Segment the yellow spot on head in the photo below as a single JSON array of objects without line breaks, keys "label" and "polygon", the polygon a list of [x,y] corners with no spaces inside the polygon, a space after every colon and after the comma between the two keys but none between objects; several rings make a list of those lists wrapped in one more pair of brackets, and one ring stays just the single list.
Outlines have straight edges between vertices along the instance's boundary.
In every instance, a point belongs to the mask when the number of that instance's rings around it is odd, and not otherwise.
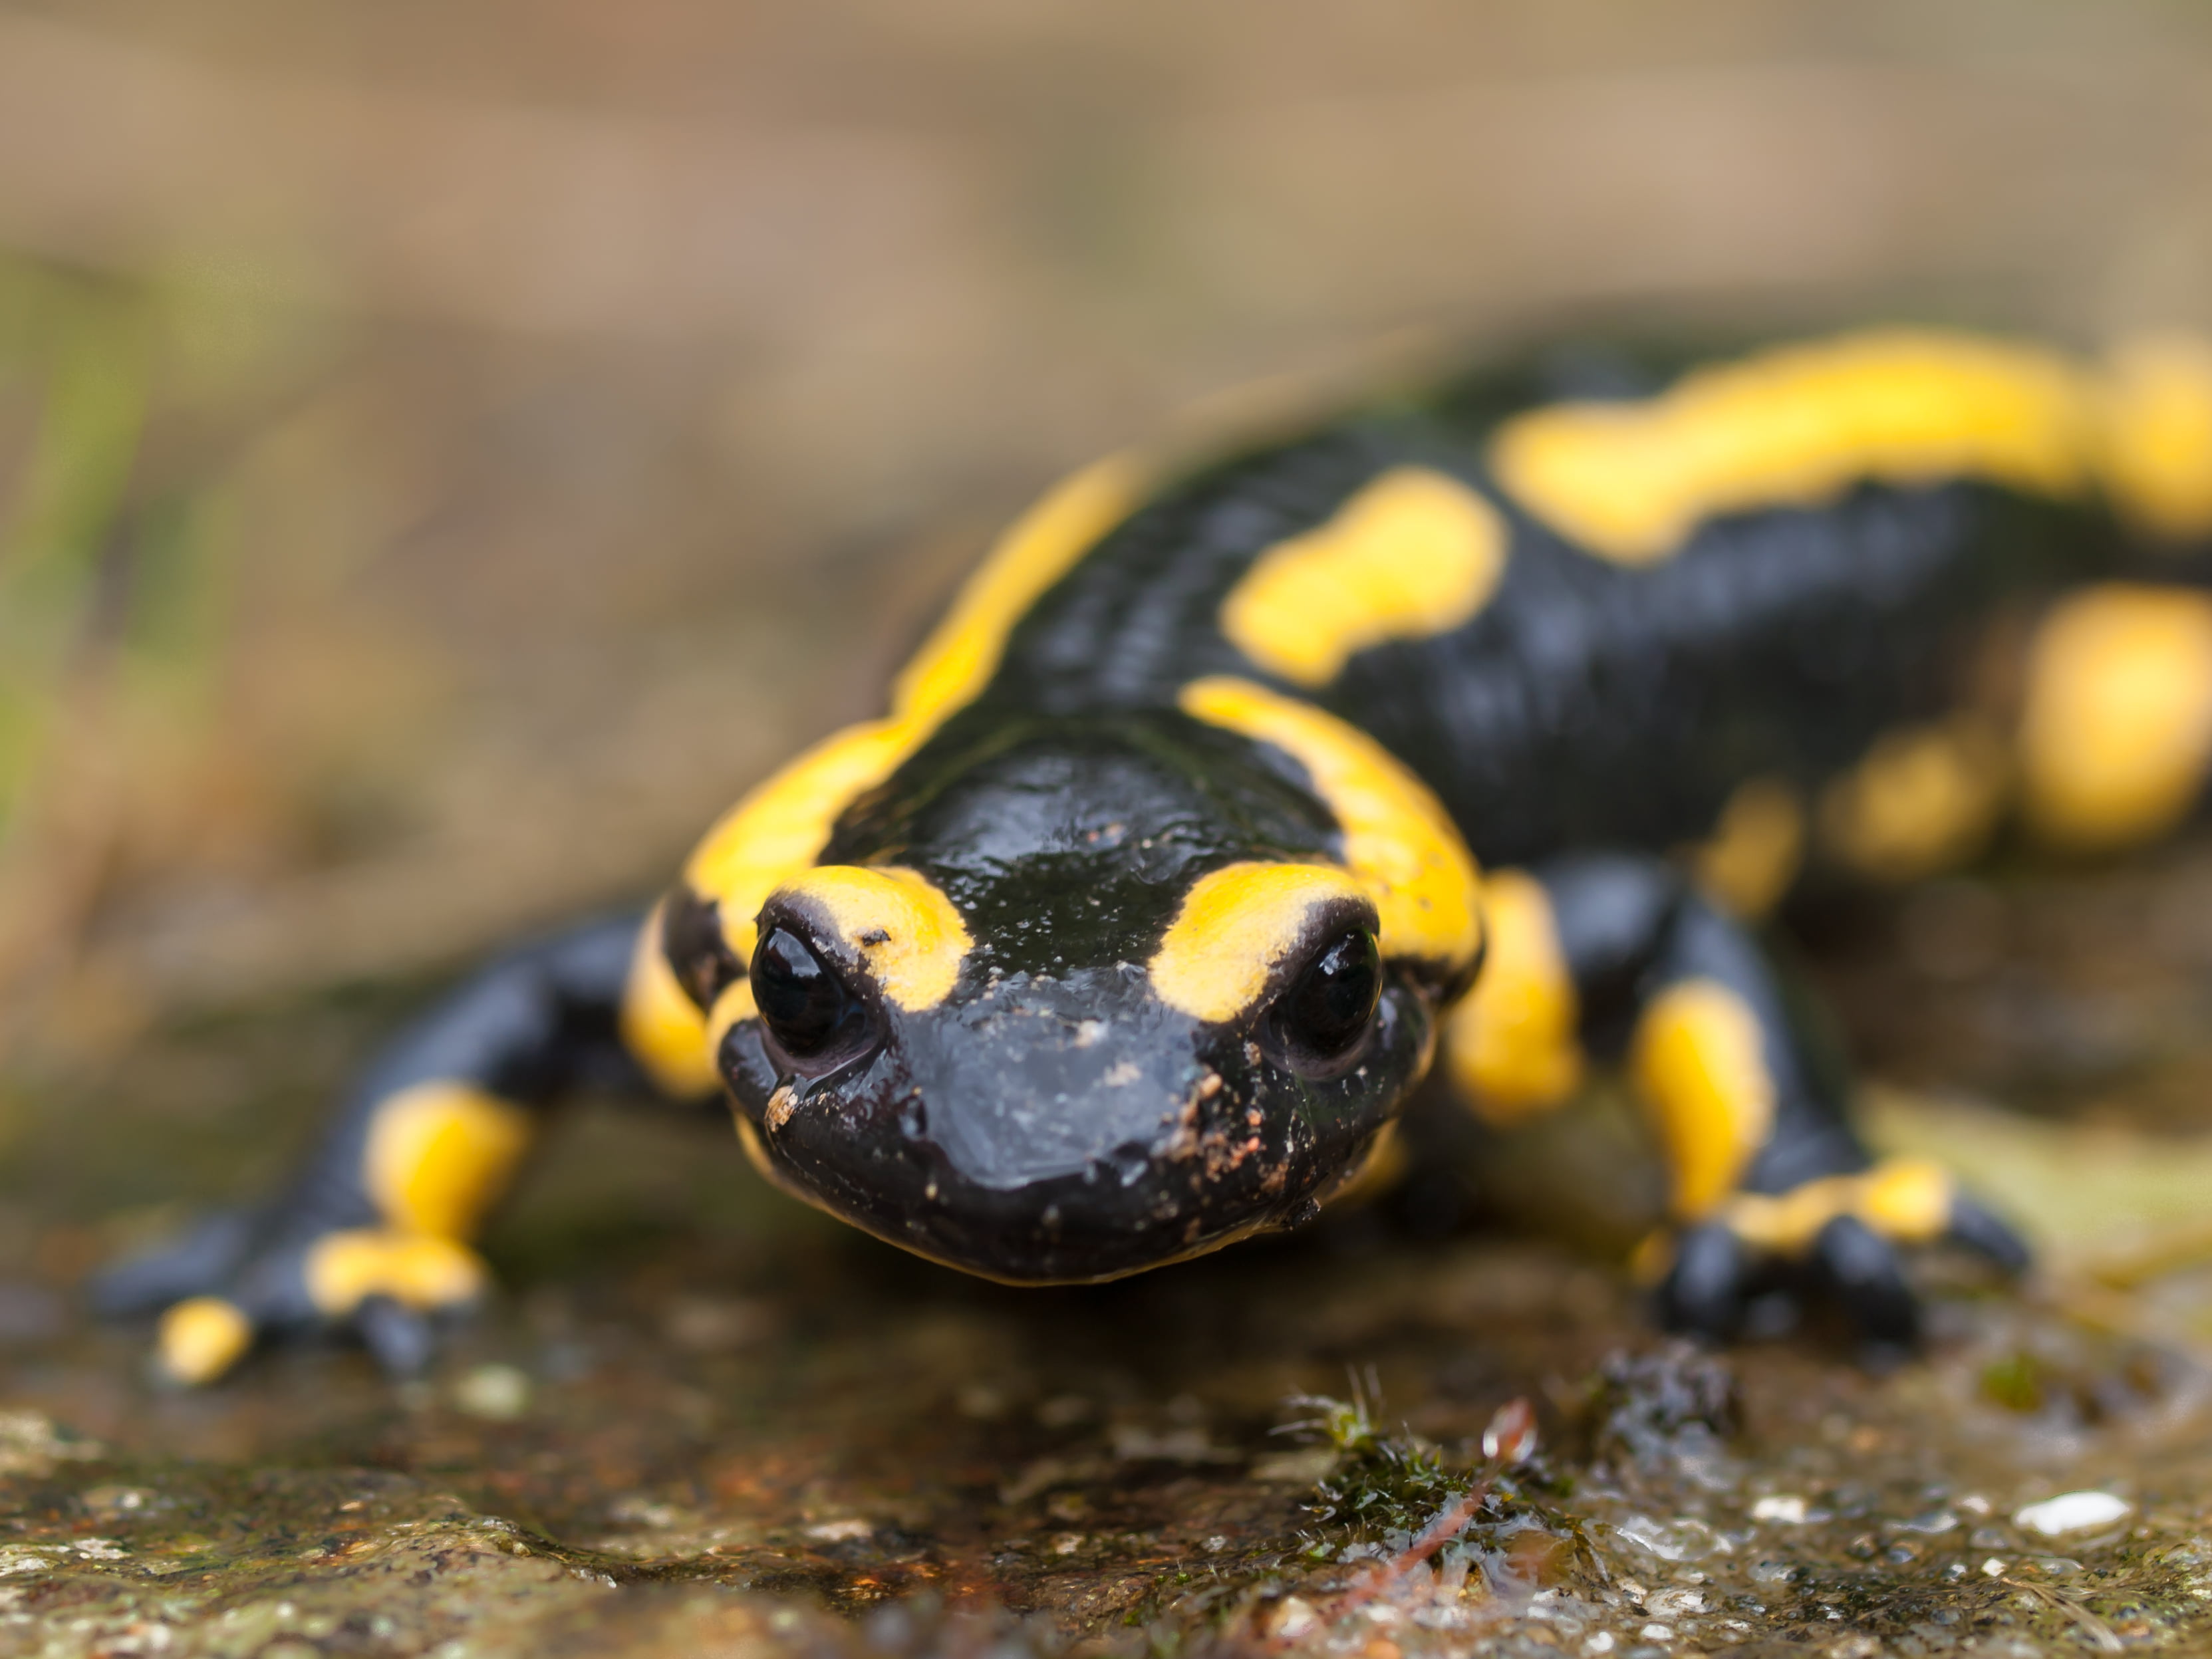
[{"label": "yellow spot on head", "polygon": [[481,1261],[472,1250],[454,1240],[383,1229],[361,1229],[331,1233],[316,1241],[306,1255],[304,1276],[310,1300],[324,1315],[336,1318],[351,1313],[368,1296],[386,1295],[410,1308],[423,1310],[462,1305],[482,1294],[488,1278]]},{"label": "yellow spot on head", "polygon": [[1317,688],[1334,678],[1352,654],[1391,639],[1426,637],[1455,629],[1474,617],[1492,594],[1504,564],[1509,532],[1496,508],[1463,483],[1432,469],[1408,466],[1387,471],[1356,492],[1327,523],[1264,552],[1226,598],[1219,617],[1224,635],[1259,666],[1299,684]]},{"label": "yellow spot on head", "polygon": [[951,993],[972,940],[958,909],[927,877],[911,869],[831,866],[808,870],[779,889],[775,896],[826,927],[834,940],[863,964],[872,979],[894,1005],[912,1012],[937,1005]]},{"label": "yellow spot on head", "polygon": [[1753,919],[1765,915],[1787,891],[1802,867],[1804,841],[1804,813],[1796,791],[1778,777],[1752,778],[1734,791],[1723,808],[1712,837],[1692,851],[1692,874],[1704,892],[1736,915]]},{"label": "yellow spot on head", "polygon": [[713,1094],[720,1081],[704,1018],[677,980],[667,962],[662,939],[663,906],[657,904],[640,931],[619,1012],[620,1034],[625,1048],[663,1092],[681,1099]]},{"label": "yellow spot on head", "polygon": [[1582,1080],[1584,1060],[1577,1038],[1578,997],[1558,938],[1550,902],[1541,884],[1522,872],[1498,871],[1484,884],[1488,946],[1476,986],[1452,1009],[1447,1030],[1448,1062],[1464,1103],[1486,1122],[1504,1128],[1533,1117],[1571,1097]]},{"label": "yellow spot on head", "polygon": [[1314,923],[1328,907],[1368,903],[1364,888],[1340,869],[1303,864],[1238,863],[1208,873],[1194,882],[1148,967],[1153,990],[1161,1001],[1200,1020],[1212,1023],[1232,1018],[1254,1006],[1287,954],[1310,938]]},{"label": "yellow spot on head", "polygon": [[213,1381],[229,1370],[251,1346],[253,1334],[250,1321],[237,1305],[219,1297],[202,1296],[179,1302],[168,1308],[161,1317],[155,1350],[163,1371],[178,1382],[196,1385]]},{"label": "yellow spot on head", "polygon": [[1636,401],[1559,404],[1507,420],[1493,439],[1491,459],[1499,481],[1531,513],[1599,556],[1631,564],[1650,563],[1674,552],[1705,520],[1726,514],[1787,506],[1819,507],[1865,479],[1908,485],[1954,477],[1980,478],[2045,496],[2070,495],[2083,486],[2091,426],[2084,381],[2058,357],[2028,348],[1942,331],[1876,330],[1780,348],[1691,373],[1656,397]]},{"label": "yellow spot on head", "polygon": [[1731,1194],[1772,1126],[1776,1090],[1765,1058],[1764,1038],[1757,1018],[1739,994],[1713,980],[1688,980],[1669,986],[1652,1000],[1638,1019],[1632,1042],[1629,1069],[1632,1080],[1656,1127],[1673,1179],[1672,1208],[1679,1219],[1693,1220],[1705,1216]]},{"label": "yellow spot on head", "polygon": [[2103,418],[2101,468],[2116,506],[2154,533],[2177,538],[2197,538],[2212,532],[2212,342],[2186,335],[2158,335],[2130,340],[2114,351],[2101,405]]},{"label": "yellow spot on head", "polygon": [[486,1209],[500,1195],[531,1139],[531,1119],[527,1110],[464,1083],[433,1080],[403,1089],[377,1103],[369,1124],[364,1155],[365,1185],[381,1214],[397,1230],[456,1239],[471,1235]]},{"label": "yellow spot on head", "polygon": [[2060,845],[2083,849],[2110,848],[2150,837],[2172,827],[2189,810],[2212,767],[2212,599],[2190,591],[2114,584],[2088,588],[2058,603],[2039,629],[2031,648],[2018,753],[2028,817],[2039,834]]},{"label": "yellow spot on head", "polygon": [[1941,722],[1895,732],[1881,738],[1855,769],[1832,781],[1822,793],[1820,823],[1827,848],[1858,872],[1878,880],[1905,883],[1955,866],[1979,851],[1996,826],[2009,781],[2009,764],[2002,739],[1986,720],[1969,712]]},{"label": "yellow spot on head", "polygon": [[1209,677],[1187,685],[1179,699],[1182,710],[1194,719],[1282,749],[1302,765],[1342,831],[1344,862],[1365,888],[1380,919],[1380,945],[1385,957],[1435,963],[1449,980],[1473,964],[1481,939],[1479,878],[1474,860],[1441,804],[1419,780],[1372,738],[1329,714],[1234,677]]}]

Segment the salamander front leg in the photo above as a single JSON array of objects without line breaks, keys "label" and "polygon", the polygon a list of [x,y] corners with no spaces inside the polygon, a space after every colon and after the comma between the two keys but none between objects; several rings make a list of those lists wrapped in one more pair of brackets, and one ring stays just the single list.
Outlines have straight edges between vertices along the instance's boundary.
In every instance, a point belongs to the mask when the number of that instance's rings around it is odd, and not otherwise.
[{"label": "salamander front leg", "polygon": [[436,1322],[467,1310],[487,1289],[488,1275],[471,1242],[531,1146],[544,1109],[562,1093],[586,1083],[643,1085],[616,1030],[639,924],[628,919],[588,926],[521,951],[487,969],[398,1038],[333,1121],[320,1146],[289,1189],[266,1206],[216,1215],[170,1248],[108,1271],[95,1285],[95,1300],[106,1313],[159,1313],[157,1364],[173,1381],[201,1383],[222,1374],[264,1336],[318,1328],[354,1332],[393,1373],[417,1370],[431,1356]]},{"label": "salamander front leg", "polygon": [[1491,956],[1475,989],[1450,1018],[1451,1074],[1472,1108],[1492,1124],[1508,1124],[1565,1103],[1594,1060],[1622,1066],[1666,1158],[1672,1228],[1644,1251],[1665,1323],[1723,1340],[1740,1333],[1749,1301],[1773,1289],[1830,1298],[1875,1345],[1907,1346],[1917,1338],[1917,1312],[1898,1257],[1900,1249],[1951,1239],[2014,1269],[2027,1254],[2008,1230],[1960,1192],[1947,1170],[1917,1159],[1872,1160],[1846,1124],[1841,1082],[1822,1070],[1766,957],[1741,927],[1700,898],[1663,860],[1589,855],[1495,876],[1491,884]]}]

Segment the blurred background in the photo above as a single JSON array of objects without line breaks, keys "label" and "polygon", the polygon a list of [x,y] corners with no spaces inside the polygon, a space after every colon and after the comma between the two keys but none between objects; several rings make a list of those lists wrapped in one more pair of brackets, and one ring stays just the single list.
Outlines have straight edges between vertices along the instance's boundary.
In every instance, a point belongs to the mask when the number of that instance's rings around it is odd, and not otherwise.
[{"label": "blurred background", "polygon": [[2137,325],[2212,322],[2212,8],[2174,0],[2069,5],[2025,0],[836,0],[309,3],[307,0],[13,0],[0,8],[0,1100],[109,1062],[150,1028],[327,988],[441,970],[519,927],[649,893],[716,810],[794,745],[870,708],[882,673],[994,526],[1056,471],[1258,379],[1334,374],[1381,352],[1465,348],[1559,318],[1683,307],[1758,320],[1912,312],[2097,336]]}]

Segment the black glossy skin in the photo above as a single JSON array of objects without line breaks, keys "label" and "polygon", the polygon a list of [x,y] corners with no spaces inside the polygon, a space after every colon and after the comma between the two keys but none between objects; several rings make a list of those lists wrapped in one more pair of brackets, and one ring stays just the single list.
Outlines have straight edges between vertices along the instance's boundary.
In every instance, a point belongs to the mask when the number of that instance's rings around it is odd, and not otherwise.
[{"label": "black glossy skin", "polygon": [[[1857,760],[1878,733],[1954,703],[1993,615],[2029,610],[2061,586],[2130,569],[2138,553],[2101,507],[2036,501],[1980,483],[1861,484],[1832,504],[1717,518],[1663,562],[1631,568],[1580,550],[1525,515],[1486,476],[1482,447],[1500,416],[1551,399],[1655,391],[1676,367],[1649,355],[1547,354],[1231,458],[1170,483],[1102,540],[1014,626],[995,678],[886,781],[844,811],[818,863],[911,866],[954,900],[976,940],[950,998],[917,1013],[887,1006],[801,911],[760,917],[807,940],[855,1001],[851,1041],[823,1058],[793,1054],[757,1019],[735,1025],[717,1055],[723,1078],[776,1179],[877,1235],[981,1273],[1025,1282],[1112,1277],[1304,1216],[1358,1165],[1429,1066],[1437,1016],[1464,985],[1422,962],[1389,961],[1374,1023],[1342,1066],[1303,1065],[1281,1039],[1281,994],[1329,939],[1314,939],[1248,1017],[1211,1027],[1161,1005],[1142,973],[1193,878],[1237,860],[1335,857],[1341,836],[1296,761],[1177,713],[1178,692],[1200,675],[1232,673],[1318,704],[1376,738],[1435,789],[1484,866],[1528,865],[1550,893],[1598,1056],[1617,1052],[1633,1010],[1668,982],[1702,975],[1741,992],[1778,1056],[1776,1127],[1745,1183],[1761,1193],[1866,1164],[1830,1080],[1806,1063],[1767,962],[1744,931],[1688,891],[1666,850],[1708,833],[1731,789],[1764,772],[1812,786]],[[1486,495],[1511,526],[1510,555],[1495,594],[1457,631],[1363,650],[1318,692],[1272,679],[1222,635],[1221,602],[1261,552],[1328,520],[1363,483],[1408,462],[1448,472]],[[1814,1261],[1877,1335],[1910,1338],[1911,1304],[1882,1241],[1838,1221]],[[1663,1305],[1674,1322],[1724,1334],[1757,1277],[1738,1248],[1703,1231],[1688,1237]],[[459,1075],[495,1085],[550,1042],[542,1020],[479,987],[438,1017],[467,1024],[474,1050]],[[712,908],[678,891],[662,935],[669,963],[702,1008],[749,964],[735,961]],[[357,1187],[358,1138],[338,1133],[266,1236],[311,1235]],[[255,1249],[245,1244],[161,1279],[161,1291],[235,1283]],[[619,969],[586,990],[579,1029],[603,1035],[623,986]],[[1999,1255],[2017,1247],[1966,1205],[1955,1226]],[[769,1122],[779,1087],[803,1108]]]}]

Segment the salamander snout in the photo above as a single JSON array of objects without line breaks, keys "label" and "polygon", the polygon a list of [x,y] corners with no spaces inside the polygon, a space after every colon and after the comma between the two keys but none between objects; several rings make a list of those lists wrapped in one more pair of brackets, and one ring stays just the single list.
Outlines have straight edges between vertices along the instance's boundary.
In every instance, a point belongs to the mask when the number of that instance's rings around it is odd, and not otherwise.
[{"label": "salamander snout", "polygon": [[1133,1272],[1301,1218],[1360,1159],[1426,1059],[1427,1002],[1376,958],[1371,935],[1356,926],[1315,944],[1314,966],[1247,1019],[1210,1022],[1164,1000],[1146,964],[1123,961],[1049,971],[976,972],[927,1006],[909,1008],[800,925],[765,917],[751,971],[758,1018],[732,1028],[721,1053],[750,1151],[778,1184],[891,1242],[967,1270],[1014,1282],[1089,1280]]}]

